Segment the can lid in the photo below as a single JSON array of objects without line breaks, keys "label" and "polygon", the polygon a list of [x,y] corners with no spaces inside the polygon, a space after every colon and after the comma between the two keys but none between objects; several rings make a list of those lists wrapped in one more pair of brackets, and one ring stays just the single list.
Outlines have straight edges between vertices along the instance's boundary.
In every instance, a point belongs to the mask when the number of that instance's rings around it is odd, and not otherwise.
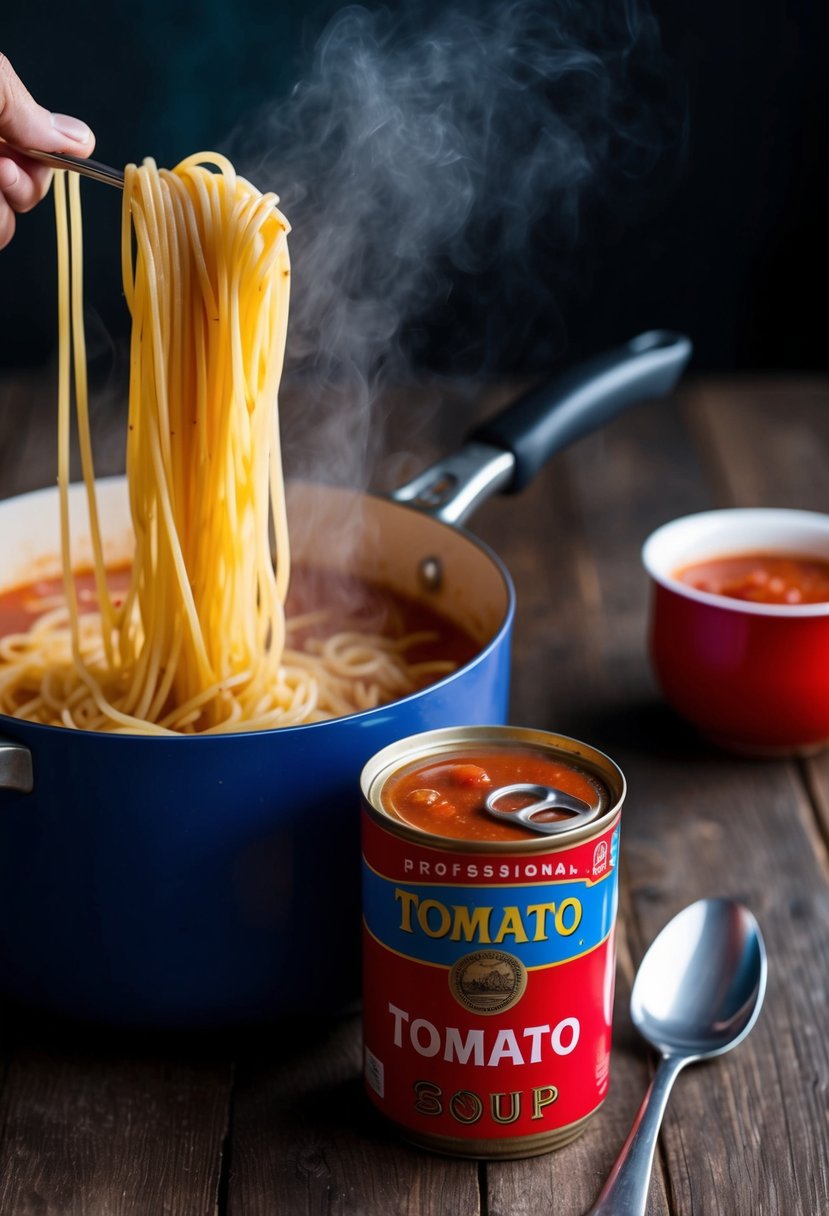
[{"label": "can lid", "polygon": [[[563,735],[530,728],[499,725],[489,726],[443,727],[400,739],[377,752],[364,766],[361,776],[364,809],[369,817],[388,827],[392,825],[395,834],[439,850],[504,853],[544,852],[569,847],[591,838],[617,820],[626,792],[625,777],[615,762],[593,746]],[[523,823],[522,839],[488,839],[446,835],[414,825],[391,813],[385,805],[384,793],[387,783],[397,773],[422,761],[450,757],[459,750],[476,750],[480,745],[508,750],[529,748],[562,760],[596,783],[595,797],[583,788],[571,796],[576,800],[573,812],[558,820],[554,831]],[[506,810],[498,801],[497,795],[505,786],[496,789],[496,811]],[[553,789],[557,783],[553,780],[544,790]],[[508,814],[514,815],[515,804]]]}]

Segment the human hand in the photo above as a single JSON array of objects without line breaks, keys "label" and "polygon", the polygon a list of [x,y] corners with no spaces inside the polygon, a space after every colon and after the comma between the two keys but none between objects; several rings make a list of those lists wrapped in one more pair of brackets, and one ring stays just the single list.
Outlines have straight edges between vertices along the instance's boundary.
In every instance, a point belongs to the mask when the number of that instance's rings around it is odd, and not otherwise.
[{"label": "human hand", "polygon": [[[0,52],[0,138],[19,147],[68,154],[85,158],[91,154],[95,142],[93,133],[81,120],[65,115],[51,113],[33,99],[5,56]],[[16,222],[15,214],[29,211],[48,191],[52,170],[14,150],[4,148],[0,143],[0,249],[6,246],[14,234]]]}]

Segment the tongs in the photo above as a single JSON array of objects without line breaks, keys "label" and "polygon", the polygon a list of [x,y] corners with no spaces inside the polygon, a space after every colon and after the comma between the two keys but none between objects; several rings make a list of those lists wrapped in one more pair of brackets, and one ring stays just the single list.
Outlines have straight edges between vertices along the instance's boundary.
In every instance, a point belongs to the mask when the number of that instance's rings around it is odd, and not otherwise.
[{"label": "tongs", "polygon": [[123,189],[124,185],[124,172],[91,159],[81,158],[66,154],[43,152],[39,150],[18,147],[1,140],[0,145],[5,143],[16,152],[57,169],[67,169],[101,182]]}]

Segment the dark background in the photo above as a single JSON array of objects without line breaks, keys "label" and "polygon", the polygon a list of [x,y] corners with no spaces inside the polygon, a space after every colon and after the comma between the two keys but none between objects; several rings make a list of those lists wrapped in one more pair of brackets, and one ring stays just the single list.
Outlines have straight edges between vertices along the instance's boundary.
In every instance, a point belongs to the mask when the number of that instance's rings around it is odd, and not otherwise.
[{"label": "dark background", "polygon": [[[655,325],[681,329],[694,337],[696,370],[788,369],[811,370],[826,368],[825,300],[827,188],[823,165],[827,119],[827,6],[814,0],[762,0],[741,4],[712,0],[659,0],[655,5],[678,117],[671,140],[653,173],[633,189],[619,213],[586,207],[573,259],[555,300],[556,357],[576,357]],[[168,165],[200,147],[222,147],[228,133],[265,101],[284,96],[302,75],[316,37],[337,5],[253,0],[82,5],[70,9],[49,1],[35,6],[6,7],[0,23],[0,46],[41,103],[85,118],[97,133],[97,157],[115,165],[149,154]],[[17,237],[0,256],[0,365],[31,365],[49,360],[54,348],[54,235],[49,203],[19,220]],[[118,297],[118,198],[108,187],[91,184],[84,190],[89,340],[93,358],[105,360],[126,331],[127,319]],[[486,370],[498,373],[531,370],[552,356],[529,327]],[[424,320],[416,354],[422,367],[447,370],[446,329],[440,317]],[[471,334],[486,329],[474,278],[460,277],[451,308]]]}]

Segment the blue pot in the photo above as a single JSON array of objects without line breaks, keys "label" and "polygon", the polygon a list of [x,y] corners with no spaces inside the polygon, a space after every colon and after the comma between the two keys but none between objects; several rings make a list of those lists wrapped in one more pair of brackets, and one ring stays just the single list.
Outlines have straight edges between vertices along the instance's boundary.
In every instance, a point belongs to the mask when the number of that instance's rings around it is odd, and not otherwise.
[{"label": "blue pot", "polygon": [[[176,738],[101,734],[41,726],[0,715],[0,989],[21,1001],[79,1018],[139,1026],[189,1026],[240,1023],[301,1011],[330,1012],[355,1002],[359,988],[359,773],[372,754],[401,737],[442,727],[506,722],[514,592],[506,569],[486,547],[455,526],[492,488],[517,489],[547,456],[629,403],[670,387],[689,355],[688,341],[661,334],[639,338],[527,399],[389,500],[321,487],[296,487],[291,507],[302,549],[301,522],[321,507],[329,521],[306,544],[315,561],[339,563],[411,595],[428,596],[439,610],[465,625],[480,645],[476,657],[448,678],[391,705],[329,722],[246,734]],[[15,586],[29,578],[33,561],[44,576],[56,570],[57,493],[52,489],[0,503],[0,588]],[[128,559],[130,530],[124,484],[118,479],[99,485],[108,560]],[[344,555],[339,539],[342,520],[357,506],[364,517],[359,549]],[[73,491],[72,531],[82,566],[88,528],[82,489]],[[320,535],[334,538],[330,555],[320,554]]]}]

